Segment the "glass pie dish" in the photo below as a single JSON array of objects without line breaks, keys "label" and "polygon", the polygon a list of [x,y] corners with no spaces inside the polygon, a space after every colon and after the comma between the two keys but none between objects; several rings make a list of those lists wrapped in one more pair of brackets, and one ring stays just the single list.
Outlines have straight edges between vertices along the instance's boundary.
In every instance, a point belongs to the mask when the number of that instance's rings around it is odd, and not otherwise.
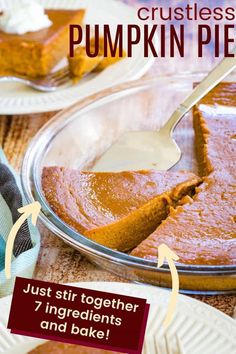
[{"label": "glass pie dish", "polygon": [[[94,95],[59,113],[42,128],[35,137],[28,148],[23,162],[21,176],[24,193],[29,203],[38,200],[43,208],[39,218],[53,233],[78,250],[94,263],[118,275],[135,282],[145,283],[165,287],[171,287],[171,276],[168,264],[158,269],[156,262],[135,257],[105,247],[88,239],[63,222],[51,209],[44,196],[41,185],[42,169],[47,166],[61,166],[84,170],[89,170],[97,160],[121,134],[128,131],[139,130],[158,130],[178,105],[191,91],[194,83],[201,81],[206,74],[202,73],[184,73],[177,75],[167,75],[152,79],[141,80],[110,89]],[[217,266],[177,264],[181,291],[187,293],[203,293],[207,294],[232,293],[236,292],[236,266]],[[178,164],[172,168],[176,171],[185,169],[197,173],[197,167],[194,150],[194,135],[191,112],[185,116],[176,129],[175,138],[182,151],[182,157]],[[236,75],[232,75],[226,80],[236,82]]]}]

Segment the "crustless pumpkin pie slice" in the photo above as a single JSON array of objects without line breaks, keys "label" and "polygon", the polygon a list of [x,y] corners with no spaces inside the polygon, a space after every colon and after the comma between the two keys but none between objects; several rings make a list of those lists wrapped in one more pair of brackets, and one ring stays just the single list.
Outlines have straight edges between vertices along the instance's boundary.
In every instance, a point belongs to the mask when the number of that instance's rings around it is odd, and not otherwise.
[{"label": "crustless pumpkin pie slice", "polygon": [[236,166],[235,162],[236,150],[236,116],[235,112],[236,102],[236,84],[229,83],[220,85],[207,96],[194,110],[194,124],[196,135],[196,147],[199,164],[199,172],[204,176],[204,182],[197,190],[197,194],[192,198],[186,198],[186,203],[171,211],[167,219],[157,228],[155,232],[151,235],[132,251],[132,255],[152,260],[156,259],[156,249],[163,242],[177,253],[182,263],[204,265],[236,265],[236,205],[235,201],[236,193]]},{"label": "crustless pumpkin pie slice", "polygon": [[53,211],[66,223],[89,238],[105,246],[122,251],[130,250],[136,246],[156,229],[159,224],[166,218],[171,207],[175,206],[183,196],[194,194],[196,186],[200,184],[202,179],[189,172],[168,172],[146,171],[109,173],[103,172],[87,172],[59,167],[47,167],[43,169],[42,182],[42,187],[46,198]]},{"label": "crustless pumpkin pie slice", "polygon": [[86,11],[82,10],[49,9],[45,11],[52,23],[52,25],[48,28],[34,32],[30,32],[22,35],[11,34],[0,31],[0,73],[10,72],[28,75],[29,77],[34,77],[47,75],[60,60],[67,56],[69,49],[69,24],[81,24]]},{"label": "crustless pumpkin pie slice", "polygon": [[[93,71],[96,72],[100,72],[121,60],[121,59],[126,57],[126,54],[124,50],[122,52],[122,57],[119,56],[119,48],[117,48],[116,52],[112,55],[109,45],[107,49],[106,58],[104,51],[104,38],[100,37],[98,40],[99,46],[99,54],[95,57],[88,57],[86,47],[80,46],[75,49],[73,57],[68,56],[68,60],[71,74],[75,77],[80,78],[89,73]],[[90,42],[91,52],[95,54],[95,38],[92,38]]]},{"label": "crustless pumpkin pie slice", "polygon": [[105,350],[86,347],[85,347],[78,345],[62,343],[50,341],[46,343],[39,346],[30,352],[28,353],[31,354],[113,354],[111,353],[115,354],[117,353]]}]

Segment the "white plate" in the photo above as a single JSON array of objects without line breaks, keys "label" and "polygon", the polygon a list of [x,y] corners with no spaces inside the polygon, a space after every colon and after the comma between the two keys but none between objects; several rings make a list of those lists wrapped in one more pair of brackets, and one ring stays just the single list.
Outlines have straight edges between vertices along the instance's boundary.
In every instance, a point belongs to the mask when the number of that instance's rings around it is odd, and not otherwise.
[{"label": "white plate", "polygon": [[[181,339],[185,350],[185,354],[232,354],[236,353],[236,322],[232,319],[210,306],[198,301],[183,295],[179,295],[177,307],[173,320],[168,330],[168,333],[171,339],[173,333],[177,333]],[[89,282],[85,283],[70,284],[80,287],[143,298],[145,298],[151,304],[145,340],[144,354],[156,354],[149,348],[149,338],[160,333],[168,304],[169,300],[170,292],[165,290],[149,286],[144,286],[132,284],[101,282]],[[11,299],[11,296],[0,300],[0,353],[9,354],[25,354],[34,348],[45,341],[27,337],[12,335],[6,329]]]},{"label": "white plate", "polygon": [[[35,113],[59,110],[69,106],[78,100],[94,93],[122,82],[136,79],[142,76],[150,67],[153,64],[154,58],[144,58],[143,51],[143,45],[138,45],[133,52],[133,57],[124,59],[108,68],[101,73],[83,80],[78,85],[60,89],[52,93],[41,93],[17,83],[0,83],[0,114],[20,114]],[[117,0],[38,0],[43,4],[45,8],[62,8],[66,9],[85,8],[86,12],[85,22],[89,24],[109,24],[113,32],[117,24],[123,24],[125,37],[127,33],[126,28],[126,24],[136,24],[143,26],[142,22],[138,20],[135,9]],[[0,9],[4,9],[8,5],[12,3],[19,2],[19,0],[0,0]],[[123,45],[126,47],[126,40]]]}]

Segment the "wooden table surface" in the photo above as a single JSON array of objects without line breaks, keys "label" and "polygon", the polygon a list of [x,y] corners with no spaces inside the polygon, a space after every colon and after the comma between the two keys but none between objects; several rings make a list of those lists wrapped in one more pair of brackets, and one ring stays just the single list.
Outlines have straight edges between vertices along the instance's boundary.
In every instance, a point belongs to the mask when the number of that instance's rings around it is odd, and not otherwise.
[{"label": "wooden table surface", "polygon": [[[111,274],[91,264],[75,250],[68,246],[42,226],[40,226],[42,239],[41,250],[34,276],[35,278],[43,280],[61,283],[84,281],[126,281]],[[21,116],[0,116],[0,146],[2,146],[10,162],[14,168],[19,169],[21,164],[22,158],[28,144],[37,131],[56,113],[52,113],[27,115]],[[189,35],[188,40],[192,42],[188,46],[189,50],[185,58],[163,59],[158,58],[153,66],[147,75],[159,75],[164,72],[179,72],[186,69],[190,71],[201,70],[209,70],[217,60],[213,56],[213,47],[209,48],[207,55],[202,59],[196,59],[194,44],[195,42],[193,38],[194,29],[189,25],[188,30]],[[236,302],[236,295],[229,296],[194,296],[197,298],[219,309],[232,317]],[[232,0],[235,5],[236,0]],[[165,3],[169,2],[165,0]],[[219,0],[213,3],[219,2]]]}]

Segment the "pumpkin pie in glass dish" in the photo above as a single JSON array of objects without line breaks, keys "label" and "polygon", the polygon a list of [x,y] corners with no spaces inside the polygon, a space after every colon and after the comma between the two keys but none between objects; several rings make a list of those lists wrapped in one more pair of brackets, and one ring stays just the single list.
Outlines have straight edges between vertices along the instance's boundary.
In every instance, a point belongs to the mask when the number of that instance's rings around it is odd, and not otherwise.
[{"label": "pumpkin pie in glass dish", "polygon": [[[199,103],[193,110],[193,120],[190,112],[185,116],[175,131],[175,138],[183,152],[183,157],[171,171],[134,171],[128,170],[120,173],[91,171],[98,158],[123,134],[128,131],[147,130],[158,130],[164,117],[174,110],[176,102],[180,102],[191,90],[194,82],[199,82],[205,74],[200,73],[140,81],[97,95],[86,103],[82,102],[60,114],[39,133],[27,152],[22,169],[23,175],[22,181],[29,202],[36,198],[42,205],[43,211],[41,218],[48,228],[95,263],[115,273],[133,281],[171,287],[171,277],[167,263],[157,269],[158,247],[164,243],[178,255],[179,259],[176,263],[182,291],[208,293],[233,292],[236,288],[236,275],[235,172],[235,137],[236,129],[235,76],[229,78],[232,82],[221,84]],[[192,185],[189,191],[183,188],[189,178]],[[129,182],[122,185],[120,178],[124,180],[125,175]],[[177,174],[185,178],[181,180],[176,179]],[[111,218],[105,207],[110,207]],[[120,206],[117,214],[116,206]]]}]

